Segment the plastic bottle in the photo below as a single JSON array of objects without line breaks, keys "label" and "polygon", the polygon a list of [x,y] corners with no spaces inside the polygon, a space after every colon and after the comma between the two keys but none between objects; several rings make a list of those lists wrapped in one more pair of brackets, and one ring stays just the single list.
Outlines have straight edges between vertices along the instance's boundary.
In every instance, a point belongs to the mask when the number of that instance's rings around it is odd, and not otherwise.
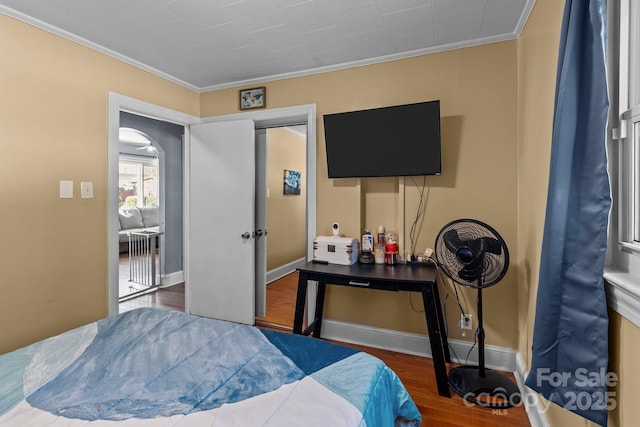
[{"label": "plastic bottle", "polygon": [[365,232],[362,237],[362,249],[361,247],[362,252],[369,252],[369,253],[373,251],[373,237],[368,229],[365,229]]},{"label": "plastic bottle", "polygon": [[380,244],[384,245],[385,243],[385,227],[382,225],[380,225],[377,230],[377,243]]}]

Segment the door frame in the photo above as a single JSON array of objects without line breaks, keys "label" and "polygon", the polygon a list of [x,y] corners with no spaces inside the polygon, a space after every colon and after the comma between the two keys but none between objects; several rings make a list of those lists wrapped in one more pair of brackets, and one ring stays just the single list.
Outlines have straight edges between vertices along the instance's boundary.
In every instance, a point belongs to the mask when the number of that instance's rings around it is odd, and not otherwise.
[{"label": "door frame", "polygon": [[[118,174],[120,110],[147,117],[177,124],[185,127],[185,137],[183,143],[183,184],[185,189],[189,189],[189,126],[197,123],[244,119],[251,119],[256,123],[256,127],[267,127],[306,122],[307,126],[307,253],[307,260],[311,260],[313,255],[313,244],[316,234],[316,170],[317,166],[316,123],[316,104],[310,104],[273,109],[257,110],[220,116],[200,118],[109,91],[108,129],[107,202],[107,250],[108,254],[107,277],[108,315],[113,316],[119,313],[118,292],[118,217],[116,213],[118,205]],[[183,191],[184,221],[183,238],[186,239],[189,234],[189,199],[189,191]],[[188,244],[185,240],[183,245],[184,251],[185,299],[189,298]],[[308,303],[312,305],[314,298],[310,297]],[[185,307],[189,307],[189,301],[185,300]],[[316,295],[313,291],[308,295]]]},{"label": "door frame", "polygon": [[[113,92],[109,92],[108,129],[108,154],[107,177],[107,251],[108,255],[107,278],[108,316],[119,314],[118,289],[119,274],[118,225],[119,219],[117,215],[118,208],[119,144],[120,111],[123,111],[142,116],[184,126],[186,132],[190,124],[200,123],[200,118]],[[183,156],[185,145],[183,142]]]}]

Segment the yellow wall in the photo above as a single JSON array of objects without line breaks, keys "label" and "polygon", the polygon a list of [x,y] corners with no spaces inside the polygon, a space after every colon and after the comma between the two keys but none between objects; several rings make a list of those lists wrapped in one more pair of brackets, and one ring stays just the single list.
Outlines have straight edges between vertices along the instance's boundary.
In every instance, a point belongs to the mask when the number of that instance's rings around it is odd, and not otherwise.
[{"label": "yellow wall", "polygon": [[[267,130],[268,162],[268,184],[267,215],[267,271],[277,268],[306,256],[306,137],[285,128],[272,128]],[[283,181],[285,169],[301,172],[301,195],[283,195]]]},{"label": "yellow wall", "polygon": [[[355,179],[328,180],[322,114],[437,99],[441,99],[443,163],[443,176],[427,178],[428,201],[417,244],[420,250],[433,245],[437,233],[443,225],[455,218],[470,217],[485,221],[494,226],[504,237],[515,255],[516,250],[516,166],[517,162],[516,67],[516,41],[499,43],[339,71],[265,83],[268,109],[313,103],[317,104],[317,234],[330,235],[330,223],[339,222],[344,236],[358,237],[366,226],[372,230],[382,223],[390,231],[399,231],[403,220],[402,211],[397,215],[398,189],[397,178],[364,180],[359,187]],[[424,313],[412,311],[407,295],[355,289],[329,287],[325,311],[328,318],[417,333],[426,333]],[[485,293],[487,343],[514,348],[517,344],[517,324],[501,320],[516,317],[517,268],[514,263],[505,280]],[[203,93],[201,108],[202,116],[237,113],[238,88]],[[417,188],[407,179],[405,221],[407,233],[417,207]],[[451,337],[461,338],[456,322],[459,317],[451,303]],[[464,289],[469,312],[475,313],[475,293]],[[421,308],[419,300],[413,304]],[[366,222],[361,221],[362,211]]]},{"label": "yellow wall", "polygon": [[610,349],[609,356],[609,371],[617,374],[618,385],[610,391],[615,394],[615,408],[609,413],[609,427],[624,427],[637,425],[640,418],[640,408],[637,402],[638,389],[640,385],[640,366],[638,362],[638,354],[640,350],[640,328],[613,311],[609,309],[609,345]]},{"label": "yellow wall", "polygon": [[[0,243],[0,264],[2,272],[0,283],[0,353],[103,317],[107,315],[107,137],[108,92],[112,91],[194,115],[199,115],[199,94],[84,47],[0,14],[0,221],[2,225]],[[74,180],[75,199],[59,200],[59,180]],[[94,181],[94,199],[79,199],[80,181]]]}]

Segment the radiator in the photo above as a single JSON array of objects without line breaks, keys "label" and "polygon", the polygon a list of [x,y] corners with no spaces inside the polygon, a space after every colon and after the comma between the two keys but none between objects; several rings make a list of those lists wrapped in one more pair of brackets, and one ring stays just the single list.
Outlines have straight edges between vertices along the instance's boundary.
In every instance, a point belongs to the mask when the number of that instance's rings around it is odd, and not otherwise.
[{"label": "radiator", "polygon": [[133,232],[129,233],[129,262],[130,276],[129,281],[148,287],[154,287],[158,285],[157,274],[160,268],[156,266],[156,248],[157,236],[161,233],[144,231],[142,232]]}]

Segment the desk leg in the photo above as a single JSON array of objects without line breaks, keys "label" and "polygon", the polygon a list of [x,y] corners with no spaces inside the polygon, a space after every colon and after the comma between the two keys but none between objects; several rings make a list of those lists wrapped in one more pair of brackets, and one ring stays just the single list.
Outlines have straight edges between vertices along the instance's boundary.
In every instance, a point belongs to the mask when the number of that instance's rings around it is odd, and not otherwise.
[{"label": "desk leg", "polygon": [[450,350],[448,344],[447,330],[444,321],[444,317],[440,303],[439,291],[438,290],[437,282],[433,289],[437,319],[438,319],[438,327],[440,332],[441,342],[444,352],[445,362],[451,363]]},{"label": "desk leg", "polygon": [[319,281],[318,284],[315,310],[313,336],[316,338],[320,338],[321,334],[321,330],[323,313],[324,302],[326,286],[326,281]]},{"label": "desk leg", "polygon": [[302,329],[304,314],[304,310],[306,302],[307,291],[308,283],[308,274],[305,272],[299,272],[299,276],[295,309],[294,318],[293,330],[293,334],[302,334]]},{"label": "desk leg", "polygon": [[[426,319],[430,342],[438,391],[440,396],[450,397],[445,359],[445,351],[443,347],[443,337],[441,336],[440,327],[443,322],[438,314],[439,299],[436,302],[434,289],[437,285],[434,283],[431,285],[424,285],[422,288],[422,293]],[[446,342],[446,337],[444,340]]]}]

